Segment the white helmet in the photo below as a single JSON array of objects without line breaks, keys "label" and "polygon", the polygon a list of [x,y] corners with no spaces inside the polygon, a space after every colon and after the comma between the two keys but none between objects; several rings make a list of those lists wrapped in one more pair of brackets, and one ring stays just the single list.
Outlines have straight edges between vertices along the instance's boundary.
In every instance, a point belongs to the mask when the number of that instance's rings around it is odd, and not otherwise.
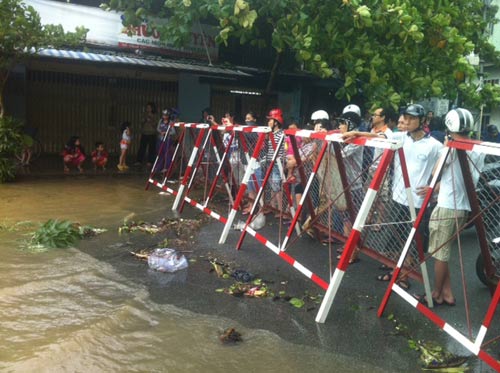
[{"label": "white helmet", "polygon": [[360,126],[361,120],[360,109],[357,105],[353,104],[349,104],[343,109],[341,117],[338,120],[340,124],[345,123],[348,127],[348,131],[351,131]]},{"label": "white helmet", "polygon": [[343,109],[342,114],[350,113],[354,113],[361,117],[361,112],[360,107],[354,104],[349,104]]},{"label": "white helmet", "polygon": [[313,112],[311,116],[311,120],[320,120],[324,119],[329,120],[329,116],[327,112],[324,110],[318,110],[314,112]]},{"label": "white helmet", "polygon": [[464,132],[469,131],[473,127],[474,121],[473,117],[469,110],[461,108],[457,108],[452,110],[448,112],[445,118],[445,124],[447,128],[450,132]]}]

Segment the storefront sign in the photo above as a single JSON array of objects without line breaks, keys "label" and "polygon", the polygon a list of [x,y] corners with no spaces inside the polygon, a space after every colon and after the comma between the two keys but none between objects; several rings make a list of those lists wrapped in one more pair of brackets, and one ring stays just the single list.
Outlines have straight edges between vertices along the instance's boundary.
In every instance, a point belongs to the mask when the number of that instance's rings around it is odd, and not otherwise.
[{"label": "storefront sign", "polygon": [[[193,27],[190,42],[184,47],[180,48],[176,47],[168,40],[161,40],[159,31],[155,29],[148,29],[148,25],[144,23],[138,27],[124,27],[121,18],[122,14],[118,12],[108,12],[99,8],[80,5],[43,0],[26,0],[25,3],[34,7],[41,17],[42,24],[61,24],[65,31],[73,31],[76,26],[83,26],[88,29],[87,44],[132,50],[138,53],[142,50],[150,50],[164,55],[206,59],[208,53],[213,62],[218,58],[218,48],[215,40],[218,30],[214,27],[203,25]],[[159,24],[169,21],[167,20],[154,20]]]}]

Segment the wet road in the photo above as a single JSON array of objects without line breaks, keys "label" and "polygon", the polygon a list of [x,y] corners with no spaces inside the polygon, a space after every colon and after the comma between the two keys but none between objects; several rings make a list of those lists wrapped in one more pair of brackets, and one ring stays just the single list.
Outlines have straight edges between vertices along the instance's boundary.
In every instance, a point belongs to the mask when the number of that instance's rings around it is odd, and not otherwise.
[{"label": "wet road", "polygon": [[[384,284],[375,281],[378,264],[363,256],[361,262],[348,269],[335,303],[325,324],[314,323],[318,306],[296,309],[286,302],[269,299],[236,298],[214,291],[231,284],[209,272],[208,256],[214,256],[252,272],[269,282],[273,289],[297,296],[324,292],[249,236],[240,252],[233,249],[240,233],[232,231],[225,245],[216,244],[223,226],[214,220],[196,233],[196,244],[188,255],[193,260],[187,270],[173,275],[152,272],[142,263],[129,255],[128,251],[157,244],[163,237],[139,233],[119,235],[116,229],[127,215],[134,214],[138,219],[154,222],[171,215],[172,197],[159,195],[157,190],[144,191],[143,175],[115,177],[86,175],[57,178],[26,178],[19,182],[0,186],[1,246],[0,290],[0,370],[13,372],[42,371],[58,372],[109,371],[201,371],[216,372],[229,370],[268,371],[328,371],[351,372],[365,371],[398,372],[420,371],[418,354],[408,347],[408,338],[395,333],[394,322],[387,319],[390,314],[410,329],[413,338],[437,341],[455,353],[470,355],[397,296],[392,296],[383,318],[376,318],[376,311],[385,289]],[[50,218],[66,219],[109,229],[106,234],[80,242],[77,248],[36,253],[20,250],[26,229],[10,230],[17,221],[42,222]],[[289,251],[323,277],[328,278],[328,249],[305,237]],[[489,299],[488,291],[475,277],[472,264],[476,253],[470,252],[467,258],[468,291],[474,300],[470,318],[480,320]],[[466,332],[467,324],[463,307],[435,309],[437,313],[453,321],[454,326]],[[220,345],[218,333],[231,325],[243,333],[244,343],[231,347]],[[490,371],[482,362],[470,363],[473,371]],[[188,208],[185,216],[197,216],[196,212]],[[421,286],[413,282],[414,292],[421,292]],[[464,303],[457,289],[457,302]],[[277,229],[275,224],[265,229]]]}]

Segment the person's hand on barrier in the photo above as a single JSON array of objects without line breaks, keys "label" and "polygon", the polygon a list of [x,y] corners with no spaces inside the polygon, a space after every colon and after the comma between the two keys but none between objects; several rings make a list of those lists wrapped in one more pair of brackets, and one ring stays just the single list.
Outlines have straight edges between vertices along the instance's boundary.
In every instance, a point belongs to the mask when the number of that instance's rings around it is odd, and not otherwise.
[{"label": "person's hand on barrier", "polygon": [[361,134],[360,132],[356,131],[351,131],[347,132],[346,131],[343,135],[342,133],[342,138],[345,142],[349,142],[349,141],[354,139],[355,138],[360,136]]},{"label": "person's hand on barrier", "polygon": [[431,189],[430,186],[421,186],[416,188],[416,193],[417,195],[422,197],[426,196],[429,190]]}]

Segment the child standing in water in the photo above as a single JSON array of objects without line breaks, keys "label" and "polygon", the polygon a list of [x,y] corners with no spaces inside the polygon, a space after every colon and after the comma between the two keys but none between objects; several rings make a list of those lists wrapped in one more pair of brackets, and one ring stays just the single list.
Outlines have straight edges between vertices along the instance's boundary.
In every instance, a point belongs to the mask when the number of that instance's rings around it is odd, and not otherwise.
[{"label": "child standing in water", "polygon": [[126,159],[127,151],[130,145],[131,141],[131,136],[130,123],[128,122],[124,122],[121,129],[122,131],[122,137],[120,143],[120,147],[121,151],[119,159],[119,163],[116,167],[121,171],[127,170],[129,168],[126,164]]},{"label": "child standing in water", "polygon": [[95,147],[96,145],[95,150],[91,153],[91,157],[93,165],[95,170],[99,167],[100,167],[104,170],[106,169],[106,165],[108,161],[108,152],[105,150],[104,145],[102,142],[96,142]]},{"label": "child standing in water", "polygon": [[84,162],[85,158],[85,153],[83,148],[81,145],[79,136],[72,136],[67,143],[62,153],[63,157],[64,167],[64,172],[67,173],[70,171],[69,167],[72,166],[76,167],[80,173],[83,173],[82,163]]}]

